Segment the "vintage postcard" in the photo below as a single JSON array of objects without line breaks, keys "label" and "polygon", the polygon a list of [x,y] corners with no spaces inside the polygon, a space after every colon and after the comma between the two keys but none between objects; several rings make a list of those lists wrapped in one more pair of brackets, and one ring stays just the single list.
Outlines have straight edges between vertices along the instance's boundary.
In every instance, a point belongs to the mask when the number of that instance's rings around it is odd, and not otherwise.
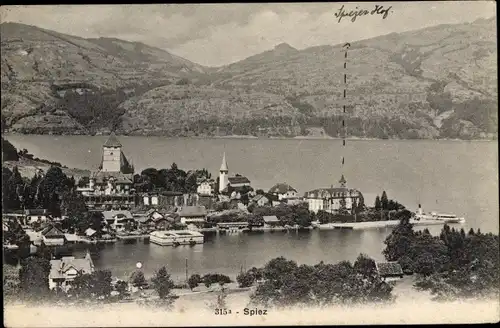
[{"label": "vintage postcard", "polygon": [[496,4],[492,1],[279,3],[1,6],[1,62],[2,192],[4,326],[11,327],[136,327],[472,323],[493,323],[500,320],[499,194],[498,189],[498,106]]}]

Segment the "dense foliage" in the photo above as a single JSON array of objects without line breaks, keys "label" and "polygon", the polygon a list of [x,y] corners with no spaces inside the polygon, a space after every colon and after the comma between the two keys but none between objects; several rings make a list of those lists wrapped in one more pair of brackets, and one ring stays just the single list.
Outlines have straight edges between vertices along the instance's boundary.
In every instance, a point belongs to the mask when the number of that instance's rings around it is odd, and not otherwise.
[{"label": "dense foliage", "polygon": [[308,209],[307,204],[288,205],[284,204],[282,204],[273,207],[269,206],[257,206],[252,209],[252,214],[258,217],[269,216],[275,215],[279,220],[282,227],[286,225],[293,226],[298,225],[301,227],[306,227],[310,226],[314,218],[313,214]]},{"label": "dense foliage", "polygon": [[166,269],[166,267],[161,267],[155,274],[152,279],[152,283],[154,288],[158,294],[161,300],[165,302],[166,305],[172,305],[173,299],[171,292],[174,287],[174,283]]},{"label": "dense foliage", "polygon": [[19,286],[23,294],[29,297],[37,298],[42,297],[47,295],[49,291],[49,286],[48,281],[50,269],[51,268],[49,260],[41,257],[31,256],[21,261],[21,267],[19,271]]},{"label": "dense foliage", "polygon": [[62,171],[60,167],[52,166],[42,177],[37,174],[29,181],[22,178],[16,166],[11,172],[7,167],[2,167],[2,196],[3,206],[2,210],[5,212],[23,209],[38,208],[45,208],[53,215],[59,217],[61,214],[61,202],[63,195],[72,193],[75,188],[75,181],[73,177],[67,177]]},{"label": "dense foliage", "polygon": [[2,161],[16,161],[20,158],[15,147],[7,140],[2,137],[1,141]]},{"label": "dense foliage", "polygon": [[89,274],[85,274],[79,273],[71,283],[72,288],[69,291],[70,295],[74,295],[78,298],[88,298],[92,297],[99,298],[108,298],[113,290],[112,283],[112,273],[108,270],[98,270]]},{"label": "dense foliage", "polygon": [[408,218],[404,218],[385,240],[386,247],[383,252],[388,261],[398,261],[406,272],[414,272],[420,275],[416,287],[429,290],[438,298],[472,297],[498,294],[500,282],[499,236],[491,233],[486,234],[471,229],[467,234],[463,229],[457,230],[445,225],[441,232],[440,236],[432,236],[427,229],[415,232]]},{"label": "dense foliage", "polygon": [[251,302],[257,305],[282,307],[298,305],[308,305],[321,306],[336,303],[349,303],[387,301],[391,300],[392,287],[383,281],[376,275],[374,261],[361,254],[354,264],[345,261],[335,264],[326,264],[322,262],[313,266],[305,265],[298,265],[293,261],[287,260],[282,257],[274,259],[268,262],[263,269],[264,282],[258,285],[256,291],[251,297]]},{"label": "dense foliage", "polygon": [[158,170],[154,168],[148,168],[142,171],[141,173],[134,176],[135,187],[137,191],[145,192],[155,190],[172,191],[186,193],[196,193],[197,187],[198,179],[205,178],[209,179],[212,175],[205,169],[199,170],[185,171],[178,168],[177,164],[173,163],[169,169],[162,169]]}]

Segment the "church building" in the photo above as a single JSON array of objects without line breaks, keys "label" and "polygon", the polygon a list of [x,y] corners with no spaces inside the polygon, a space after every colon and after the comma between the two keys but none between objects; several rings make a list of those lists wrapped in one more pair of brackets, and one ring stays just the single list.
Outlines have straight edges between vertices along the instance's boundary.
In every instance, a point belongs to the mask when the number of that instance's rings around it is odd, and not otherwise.
[{"label": "church building", "polygon": [[308,204],[309,210],[316,213],[321,210],[331,213],[337,213],[343,206],[347,211],[358,205],[359,200],[362,196],[361,192],[355,189],[346,188],[346,180],[343,174],[339,182],[340,187],[322,188],[306,192],[304,197]]},{"label": "church building", "polygon": [[135,194],[133,188],[133,177],[134,171],[133,167],[128,161],[122,151],[122,146],[113,132],[103,146],[102,159],[99,169],[91,174],[88,186],[78,189],[85,198],[86,204],[90,209],[109,210],[126,210],[135,206]]},{"label": "church building", "polygon": [[251,183],[248,178],[238,174],[234,176],[230,177],[225,153],[224,152],[219,174],[219,193],[223,193],[228,191],[228,187],[232,187],[232,188],[237,190],[244,187],[250,187]]}]

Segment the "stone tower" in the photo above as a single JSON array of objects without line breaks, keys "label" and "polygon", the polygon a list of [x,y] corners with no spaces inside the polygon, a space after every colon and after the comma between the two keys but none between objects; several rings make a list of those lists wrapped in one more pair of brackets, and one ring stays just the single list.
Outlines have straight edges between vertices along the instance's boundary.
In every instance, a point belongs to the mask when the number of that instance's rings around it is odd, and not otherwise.
[{"label": "stone tower", "polygon": [[121,172],[121,148],[122,146],[116,137],[114,133],[112,133],[109,138],[103,146],[102,171],[105,172]]},{"label": "stone tower", "polygon": [[220,168],[219,183],[219,192],[223,191],[227,186],[228,182],[228,167],[227,165],[225,153],[223,155],[222,163]]}]

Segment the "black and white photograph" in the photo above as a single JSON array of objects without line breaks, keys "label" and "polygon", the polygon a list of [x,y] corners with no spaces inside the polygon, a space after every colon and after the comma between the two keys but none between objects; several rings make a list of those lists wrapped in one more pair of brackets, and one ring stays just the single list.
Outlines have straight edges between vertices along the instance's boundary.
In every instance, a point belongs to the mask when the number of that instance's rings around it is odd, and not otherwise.
[{"label": "black and white photograph", "polygon": [[0,6],[3,271],[4,327],[135,327],[493,323],[500,321],[500,288],[497,33],[496,3],[492,1],[437,1],[367,2],[62,5],[6,5]]}]

